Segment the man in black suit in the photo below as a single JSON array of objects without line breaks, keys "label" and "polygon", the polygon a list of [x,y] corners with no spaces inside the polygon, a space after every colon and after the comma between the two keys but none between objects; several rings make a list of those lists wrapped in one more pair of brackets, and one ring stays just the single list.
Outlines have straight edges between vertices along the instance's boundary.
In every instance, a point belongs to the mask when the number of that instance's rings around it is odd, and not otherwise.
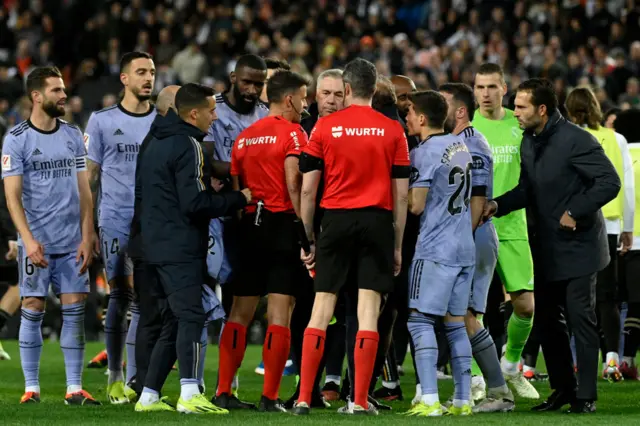
[{"label": "man in black suit", "polygon": [[[519,183],[514,189],[487,203],[484,217],[502,216],[519,209],[528,208],[534,219],[536,245],[540,248],[537,259],[540,273],[535,289],[536,307],[535,321],[540,328],[543,349],[553,393],[544,403],[533,408],[534,412],[557,410],[567,404],[571,404],[570,413],[594,412],[597,395],[598,355],[599,340],[595,311],[595,285],[597,272],[605,268],[610,260],[607,238],[601,207],[614,198],[620,189],[621,183],[616,171],[596,139],[587,132],[564,119],[557,109],[558,103],[551,83],[542,79],[531,79],[522,83],[517,89],[514,114],[524,132],[521,148],[521,173]],[[566,312],[576,339],[578,378],[576,382],[564,312]]]}]

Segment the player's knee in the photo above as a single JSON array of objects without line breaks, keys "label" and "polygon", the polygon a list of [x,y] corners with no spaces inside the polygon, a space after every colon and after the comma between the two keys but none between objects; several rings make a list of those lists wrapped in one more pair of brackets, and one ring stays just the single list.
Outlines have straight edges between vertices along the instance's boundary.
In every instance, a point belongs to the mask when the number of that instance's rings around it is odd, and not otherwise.
[{"label": "player's knee", "polygon": [[335,309],[335,305],[337,300],[337,296],[333,294],[324,292],[320,292],[316,294],[308,327],[317,329],[326,330],[333,315]]},{"label": "player's knee", "polygon": [[269,325],[277,325],[289,328],[291,315],[295,301],[294,297],[278,294],[270,294],[268,298],[267,315],[267,320]]},{"label": "player's knee", "polygon": [[83,302],[86,300],[88,295],[83,293],[70,293],[68,294],[61,294],[60,296],[60,300],[63,305],[67,305],[72,304]]},{"label": "player's knee", "polygon": [[516,296],[512,295],[511,300],[514,312],[518,317],[525,318],[529,318],[533,317],[535,309],[534,297],[532,292],[524,292]]},{"label": "player's knee", "polygon": [[37,297],[25,297],[22,301],[22,308],[27,309],[31,311],[38,312],[44,312],[45,308],[45,299]]},{"label": "player's knee", "polygon": [[478,319],[475,313],[469,310],[466,314],[464,318],[465,328],[466,326],[467,333],[470,337],[476,334],[482,327],[482,325]]},{"label": "player's knee", "polygon": [[259,301],[259,297],[252,297],[234,297],[233,304],[229,316],[228,321],[241,324],[247,328],[253,319],[257,305]]}]

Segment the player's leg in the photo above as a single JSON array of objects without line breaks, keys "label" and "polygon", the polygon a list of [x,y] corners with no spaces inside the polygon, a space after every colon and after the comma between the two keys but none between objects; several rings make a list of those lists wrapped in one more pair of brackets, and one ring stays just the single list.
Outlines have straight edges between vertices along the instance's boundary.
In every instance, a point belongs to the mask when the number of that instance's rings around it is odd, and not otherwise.
[{"label": "player's leg", "polygon": [[627,314],[624,324],[624,344],[623,361],[620,369],[625,379],[632,380],[638,380],[638,369],[635,360],[640,344],[640,282],[637,277],[640,276],[640,251],[634,250],[625,254],[620,261],[620,283],[624,288],[628,307]]},{"label": "player's leg", "polygon": [[508,383],[512,385],[519,396],[529,399],[538,399],[539,395],[537,391],[523,376],[519,368],[522,352],[533,326],[534,301],[533,288],[533,262],[530,247],[526,240],[509,240],[500,242],[498,253],[498,272],[510,297],[513,308],[513,313],[509,319],[507,331],[507,341],[505,354],[501,361],[503,373]]},{"label": "player's leg", "polygon": [[135,399],[135,395],[131,389],[130,384],[137,374],[137,365],[135,353],[136,337],[140,316],[140,310],[139,301],[134,290],[133,264],[130,258],[126,254],[124,255],[125,261],[124,271],[129,291],[130,301],[129,310],[131,317],[129,324],[125,343],[127,364],[126,365],[125,390],[125,394],[129,400]]},{"label": "player's leg", "polygon": [[50,278],[54,292],[60,296],[62,316],[62,329],[60,337],[60,344],[64,358],[67,386],[65,401],[66,405],[100,405],[82,386],[82,377],[84,360],[85,338],[85,307],[87,295],[90,291],[89,275],[87,271],[80,273],[81,263],[76,262],[76,253],[71,253],[64,255],[52,255],[49,266],[51,273]]},{"label": "player's leg", "polygon": [[224,318],[225,314],[221,303],[212,288],[213,283],[202,285],[202,300],[204,312],[206,317],[204,326],[201,334],[200,361],[198,371],[198,378],[201,389],[201,393],[205,393],[206,386],[205,388],[204,372],[208,342],[208,328],[211,322]]},{"label": "player's leg", "polygon": [[523,375],[527,380],[536,381],[546,380],[549,377],[545,374],[539,373],[536,371],[536,367],[541,345],[539,326],[535,320],[533,327],[522,353],[523,361]]},{"label": "player's leg", "polygon": [[[0,331],[6,323],[20,308],[20,292],[18,284],[17,267],[0,268],[0,273],[3,274],[3,280],[10,280],[10,285],[5,293],[0,300]],[[10,356],[4,349],[0,342],[0,360],[11,360]]]},{"label": "player's leg", "polygon": [[605,269],[599,272],[597,276],[596,291],[596,309],[598,320],[599,329],[603,337],[601,344],[603,355],[602,360],[605,365],[602,374],[604,378],[612,382],[616,382],[622,380],[622,375],[619,370],[620,364],[618,350],[620,346],[620,314],[617,297],[618,269],[618,255],[617,251],[618,243],[618,235],[608,235],[609,252],[611,260]]},{"label": "player's leg", "polygon": [[125,379],[123,371],[123,354],[127,338],[127,314],[130,304],[132,289],[129,285],[129,278],[125,275],[126,257],[124,251],[128,239],[125,235],[102,227],[100,231],[101,251],[107,279],[110,290],[104,326],[109,373],[107,391],[107,396],[112,404],[122,404],[128,402],[125,392]]}]

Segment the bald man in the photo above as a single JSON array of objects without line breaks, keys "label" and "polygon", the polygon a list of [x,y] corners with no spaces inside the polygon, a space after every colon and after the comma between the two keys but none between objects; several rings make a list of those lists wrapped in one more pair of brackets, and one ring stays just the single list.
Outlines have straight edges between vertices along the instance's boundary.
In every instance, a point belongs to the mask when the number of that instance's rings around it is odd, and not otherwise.
[{"label": "bald man", "polygon": [[[134,268],[134,290],[139,301],[140,311],[140,318],[136,338],[136,349],[135,356],[137,367],[136,376],[131,387],[136,391],[137,395],[141,394],[147,375],[151,355],[154,345],[159,338],[162,326],[160,310],[152,291],[153,286],[149,283],[149,276],[145,273],[146,269],[141,246],[142,245],[141,230],[139,218],[140,211],[141,189],[138,171],[143,154],[152,138],[151,132],[148,133],[140,147],[136,165],[134,214],[131,226],[128,253],[133,262]],[[175,97],[180,86],[170,85],[161,90],[157,97],[155,104],[158,114],[151,125],[151,129],[164,120],[180,120],[175,111]],[[174,364],[169,363],[167,374]]]},{"label": "bald man", "polygon": [[395,75],[391,77],[391,81],[395,88],[396,97],[397,99],[396,104],[400,113],[402,119],[405,120],[408,112],[410,103],[408,95],[413,92],[417,90],[414,82],[408,77],[400,75]]}]

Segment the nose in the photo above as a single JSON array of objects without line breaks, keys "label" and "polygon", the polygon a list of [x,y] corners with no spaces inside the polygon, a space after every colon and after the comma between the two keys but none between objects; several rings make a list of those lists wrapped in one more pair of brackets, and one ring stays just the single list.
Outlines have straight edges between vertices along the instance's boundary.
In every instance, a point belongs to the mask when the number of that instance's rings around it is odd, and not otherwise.
[{"label": "nose", "polygon": [[255,95],[259,92],[256,86],[252,84],[248,86],[247,92],[252,95]]}]

